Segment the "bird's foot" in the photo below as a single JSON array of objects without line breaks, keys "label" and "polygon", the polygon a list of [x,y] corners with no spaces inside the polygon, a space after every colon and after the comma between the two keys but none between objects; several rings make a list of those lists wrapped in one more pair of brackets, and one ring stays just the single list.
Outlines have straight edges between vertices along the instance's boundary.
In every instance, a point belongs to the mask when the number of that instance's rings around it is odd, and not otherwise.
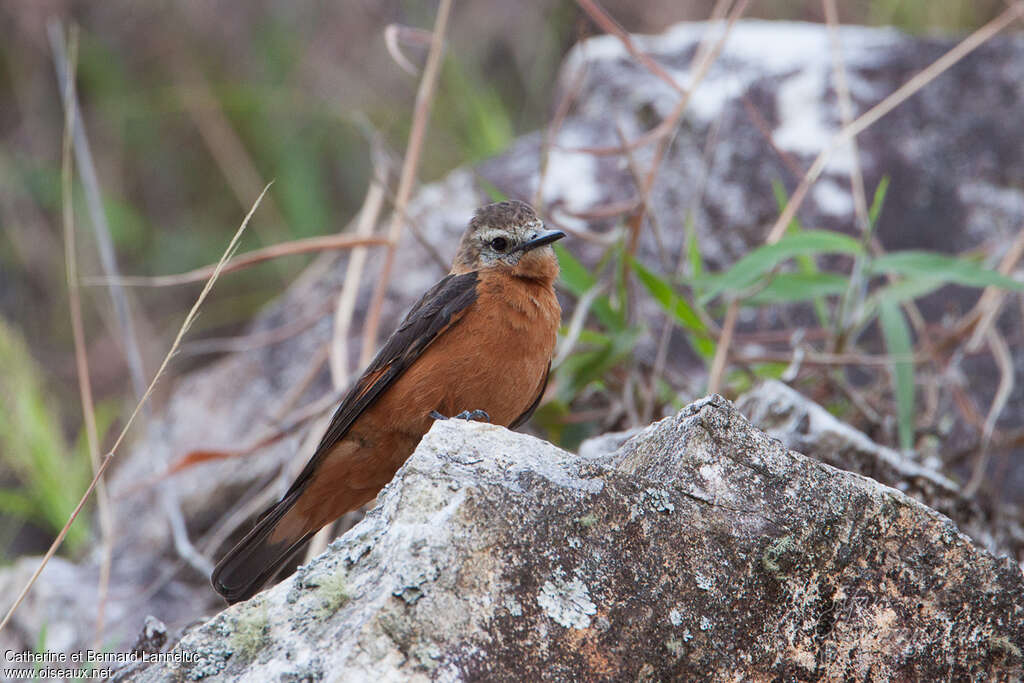
[{"label": "bird's foot", "polygon": [[[460,419],[486,422],[490,422],[489,414],[483,410],[478,409],[470,411],[466,410],[452,417],[455,419]],[[434,410],[429,413],[429,417],[435,420],[445,420],[449,418]]]}]

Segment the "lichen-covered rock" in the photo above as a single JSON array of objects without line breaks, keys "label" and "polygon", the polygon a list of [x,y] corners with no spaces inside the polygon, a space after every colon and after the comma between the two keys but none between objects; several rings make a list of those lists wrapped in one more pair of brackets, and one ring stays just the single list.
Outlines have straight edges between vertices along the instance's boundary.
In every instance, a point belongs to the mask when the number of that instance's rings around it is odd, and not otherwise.
[{"label": "lichen-covered rock", "polygon": [[496,426],[452,420],[437,422],[364,520],[291,578],[185,634],[169,661],[125,670],[122,681],[332,679],[347,680],[989,680],[1020,676],[1024,643],[1024,579],[1016,563],[998,561],[958,532],[950,520],[892,488],[799,455],[752,426],[726,400],[713,396],[643,430],[609,459],[590,460]]}]

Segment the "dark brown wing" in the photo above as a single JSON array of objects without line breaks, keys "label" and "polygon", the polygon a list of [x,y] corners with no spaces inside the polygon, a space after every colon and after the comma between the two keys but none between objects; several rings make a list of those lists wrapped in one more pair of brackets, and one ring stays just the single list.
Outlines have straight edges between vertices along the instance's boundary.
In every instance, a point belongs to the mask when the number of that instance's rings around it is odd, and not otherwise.
[{"label": "dark brown wing", "polygon": [[537,394],[534,400],[524,413],[515,419],[509,426],[510,429],[516,429],[527,421],[535,411],[539,404],[545,392],[548,383],[550,372],[551,362],[549,361],[544,377]]},{"label": "dark brown wing", "polygon": [[476,299],[477,272],[446,276],[427,292],[412,308],[338,407],[316,451],[284,497],[303,487],[324,455],[343,438],[357,418],[413,363],[440,334],[457,321],[461,315]]}]

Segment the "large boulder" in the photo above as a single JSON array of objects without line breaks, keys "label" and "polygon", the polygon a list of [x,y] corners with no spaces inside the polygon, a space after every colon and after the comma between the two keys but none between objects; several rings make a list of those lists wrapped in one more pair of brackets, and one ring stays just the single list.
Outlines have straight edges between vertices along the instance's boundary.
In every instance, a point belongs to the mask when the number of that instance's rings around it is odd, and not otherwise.
[{"label": "large boulder", "polygon": [[960,533],[950,520],[894,489],[792,452],[753,426],[724,399],[713,395],[643,430],[610,456],[589,460],[500,427],[452,420],[436,423],[364,520],[288,580],[190,630],[159,663],[137,663],[121,672],[120,681],[219,680],[567,680],[977,680],[1021,676],[1024,644],[1024,577],[1015,562],[997,560]]}]

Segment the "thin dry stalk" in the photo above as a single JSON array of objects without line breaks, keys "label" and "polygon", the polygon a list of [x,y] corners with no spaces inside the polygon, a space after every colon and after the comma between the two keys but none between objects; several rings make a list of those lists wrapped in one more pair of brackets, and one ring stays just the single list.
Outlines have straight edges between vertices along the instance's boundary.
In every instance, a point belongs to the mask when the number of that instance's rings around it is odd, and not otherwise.
[{"label": "thin dry stalk", "polygon": [[594,0],[577,0],[577,3],[600,28],[606,33],[616,36],[623,45],[627,52],[643,65],[653,74],[660,78],[678,93],[682,94],[686,92],[665,69],[647,54],[641,51],[636,47],[627,31],[621,26]]},{"label": "thin dry stalk", "polygon": [[739,309],[739,301],[733,300],[729,305],[723,322],[721,335],[716,346],[716,350],[709,373],[708,387],[707,392],[711,394],[718,392],[720,387],[728,355],[728,349],[731,344]]},{"label": "thin dry stalk", "polygon": [[[662,377],[668,358],[668,350],[672,332],[677,323],[666,314],[658,344],[647,392],[647,402],[643,416],[644,422],[650,422],[653,416],[657,392],[657,380]],[[716,145],[721,127],[721,119],[718,119],[712,127],[705,141],[703,152],[703,165],[704,173],[700,176],[698,189],[693,206],[689,211],[689,216],[692,220],[693,212],[702,205],[710,176],[711,156]],[[687,250],[685,244],[680,247],[674,272],[676,278],[681,276],[687,261]],[[720,329],[715,321],[709,319],[702,307],[696,310],[705,323],[711,336],[717,339]]]},{"label": "thin dry stalk", "polygon": [[209,338],[185,343],[180,347],[179,353],[184,356],[191,356],[214,353],[243,352],[265,347],[282,342],[303,332],[321,321],[325,315],[334,307],[329,301],[313,309],[305,316],[270,329],[232,337]]},{"label": "thin dry stalk", "polygon": [[[108,276],[117,277],[119,272],[109,226],[102,202],[102,196],[90,148],[77,99],[64,102],[65,107],[70,107],[75,121],[80,123],[74,127],[72,136],[76,162],[90,221],[97,244],[103,271]],[[109,289],[116,319],[118,336],[124,341],[122,345],[136,398],[141,396],[145,386],[143,361],[132,320],[126,292],[117,284],[111,283]],[[71,77],[67,69],[67,53],[61,23],[55,20],[48,23],[47,29],[61,94],[74,94],[74,89],[67,86]]]},{"label": "thin dry stalk", "polygon": [[[532,201],[533,205],[539,208],[543,205],[543,193],[548,171],[551,151],[554,145],[554,139],[558,134],[572,106],[583,86],[587,70],[587,63],[584,59],[582,67],[575,74],[572,82],[560,98],[551,121],[547,127],[540,153],[540,166],[535,194]],[[585,50],[585,43],[579,48]]]},{"label": "thin dry stalk", "polygon": [[676,130],[678,122],[688,103],[690,94],[704,78],[723,48],[726,40],[735,23],[745,10],[750,0],[743,0],[730,11],[723,34],[710,49],[704,51],[698,50],[694,60],[698,65],[689,87],[671,112],[657,126],[628,143],[606,147],[585,147],[566,149],[566,151],[590,154],[596,156],[621,155],[626,151],[636,149],[658,141]]},{"label": "thin dry stalk", "polygon": [[233,272],[270,260],[286,256],[332,250],[371,246],[388,246],[392,243],[384,237],[364,237],[345,234],[332,234],[294,240],[251,251],[234,257],[226,264],[213,264],[178,274],[158,276],[83,277],[83,283],[89,285],[101,285],[112,284],[137,287],[159,287],[174,286],[205,281],[219,268],[221,274]]},{"label": "thin dry stalk", "polygon": [[[853,121],[853,107],[847,79],[847,73],[842,54],[842,48],[839,33],[839,23],[835,0],[823,0],[824,9],[833,56],[833,68],[842,123],[845,128]],[[858,145],[855,136],[851,136],[849,143],[853,162],[850,172],[851,190],[854,200],[855,214],[861,231],[866,233],[869,228],[868,217],[868,210]]]},{"label": "thin dry stalk", "polygon": [[[972,352],[980,348],[981,343],[1000,310],[1007,294],[1006,290],[992,286],[986,287],[978,301],[969,313],[963,319],[968,325],[976,322],[972,335],[966,346],[967,351]],[[1008,276],[1024,254],[1024,226],[1021,226],[1013,243],[1002,259],[998,268],[999,272]],[[958,328],[963,329],[962,324]]]},{"label": "thin dry stalk", "polygon": [[402,168],[389,230],[389,243],[381,273],[373,294],[364,330],[363,348],[376,349],[381,313],[395,258],[397,246],[402,236],[405,212],[413,187],[428,123],[441,64],[445,36],[452,0],[440,0],[427,61],[417,94],[412,125]]},{"label": "thin dry stalk", "polygon": [[[303,374],[296,383],[289,387],[284,396],[275,407],[270,417],[271,422],[280,423],[312,384],[323,366],[328,360],[331,348],[331,343],[324,343],[317,351],[313,357],[309,359],[307,368]],[[335,383],[335,389],[339,388]]]},{"label": "thin dry stalk", "polygon": [[963,490],[963,495],[971,499],[978,491],[985,478],[991,455],[991,442],[997,420],[1005,407],[1014,386],[1014,364],[1010,350],[1005,340],[995,327],[989,327],[985,334],[985,338],[1000,371],[1000,381],[983,426],[979,455],[974,465],[971,477]]},{"label": "thin dry stalk", "polygon": [[[68,43],[66,71],[70,76],[66,81],[64,97],[64,133],[62,143],[62,167],[61,171],[62,209],[66,272],[76,368],[90,460],[94,475],[100,470],[100,452],[83,321],[78,275],[72,182],[73,174],[72,139],[75,125],[74,110],[69,104],[75,100],[75,75],[77,71],[78,29],[72,25]],[[100,523],[101,541],[101,556],[97,596],[97,612],[94,630],[94,648],[99,648],[104,627],[104,617],[109,581],[113,540],[113,523],[105,480],[101,477],[97,482],[97,505]]]},{"label": "thin dry stalk", "polygon": [[59,548],[72,524],[99,481],[158,382],[185,335],[197,316],[199,310],[221,273],[224,266],[234,251],[252,216],[270,186],[268,183],[241,224],[194,304],[187,315],[175,339],[146,390],[132,412],[69,519],[51,545],[40,564],[16,598],[0,624],[0,633],[5,628],[49,561]]},{"label": "thin dry stalk", "polygon": [[[366,248],[356,248],[350,255],[342,288],[338,296],[334,314],[330,362],[332,380],[336,389],[341,388],[349,382],[348,357],[348,338],[367,255]],[[383,205],[385,176],[386,172],[382,165],[378,165],[374,176],[371,180],[360,212],[355,233],[360,236],[371,235],[376,225]],[[362,354],[364,360],[361,364],[367,363],[374,349],[364,350]]]}]

